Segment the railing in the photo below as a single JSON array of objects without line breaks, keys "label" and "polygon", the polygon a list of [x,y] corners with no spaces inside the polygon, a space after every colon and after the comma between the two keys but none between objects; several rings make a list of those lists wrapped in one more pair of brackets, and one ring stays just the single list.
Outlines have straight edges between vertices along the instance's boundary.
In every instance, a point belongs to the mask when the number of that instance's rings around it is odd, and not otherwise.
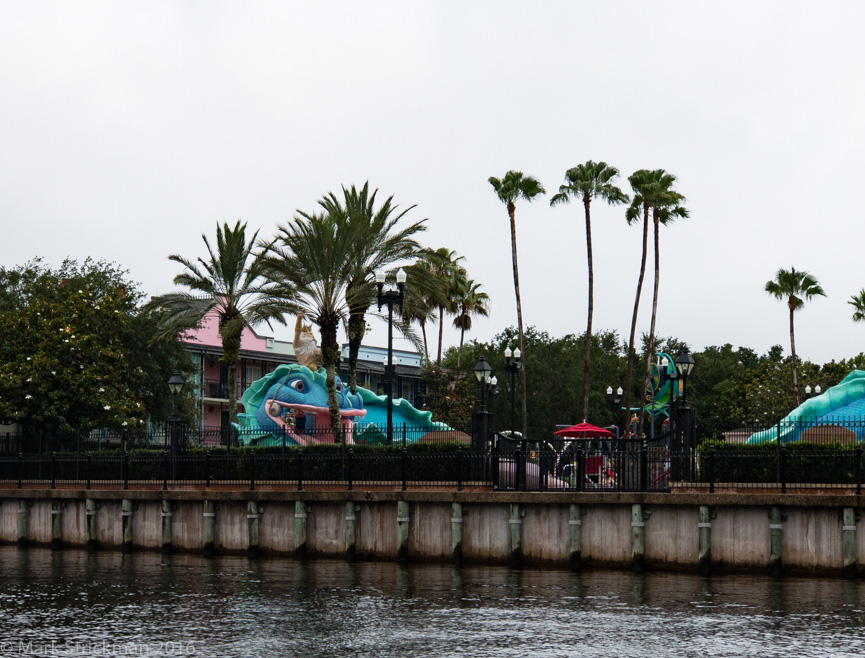
[{"label": "railing", "polygon": [[186,489],[229,488],[285,490],[395,490],[418,489],[597,492],[778,492],[829,492],[861,495],[865,468],[862,448],[818,451],[789,450],[754,452],[714,450],[672,453],[660,447],[641,446],[613,451],[575,449],[564,454],[546,449],[531,450],[520,446],[505,455],[495,448],[482,452],[421,446],[382,448],[338,445],[309,448],[256,450],[229,448],[174,455],[166,451],[114,451],[4,456],[0,457],[0,488],[105,488]]}]

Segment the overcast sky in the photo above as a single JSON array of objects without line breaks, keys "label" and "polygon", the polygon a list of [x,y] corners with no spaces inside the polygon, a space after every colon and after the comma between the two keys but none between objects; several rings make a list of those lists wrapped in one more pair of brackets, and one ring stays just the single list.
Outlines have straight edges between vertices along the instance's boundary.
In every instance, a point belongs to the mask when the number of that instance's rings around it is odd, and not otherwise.
[{"label": "overcast sky", "polygon": [[[268,236],[298,208],[310,210],[324,193],[367,180],[402,205],[418,204],[409,216],[429,219],[425,245],[455,249],[492,299],[492,316],[477,321],[468,338],[487,339],[516,320],[507,214],[486,180],[514,168],[536,176],[552,194],[568,168],[590,159],[605,161],[622,171],[621,187],[636,168],[663,168],[677,175],[692,218],[662,229],[658,331],[687,341],[696,349],[728,342],[762,351],[779,342],[789,352],[788,310],[762,291],[779,267],[808,270],[828,293],[796,314],[797,352],[819,362],[851,356],[865,349],[865,325],[853,324],[847,299],[865,285],[861,183],[865,165],[864,4],[855,2],[297,2],[0,2],[0,263],[8,268],[40,255],[51,264],[89,256],[117,261],[149,295],[169,291],[178,267],[166,259],[170,252],[196,258],[218,222],[242,219]],[[550,208],[548,196],[516,209],[524,321],[557,336],[585,331],[586,291],[585,225],[580,204]],[[641,229],[625,225],[623,208],[594,205],[595,330],[614,329],[627,338],[639,266]],[[651,306],[651,269],[644,289],[639,328],[648,330]],[[371,342],[384,343],[385,332],[378,326]],[[457,343],[458,332],[447,331],[447,343]]]}]

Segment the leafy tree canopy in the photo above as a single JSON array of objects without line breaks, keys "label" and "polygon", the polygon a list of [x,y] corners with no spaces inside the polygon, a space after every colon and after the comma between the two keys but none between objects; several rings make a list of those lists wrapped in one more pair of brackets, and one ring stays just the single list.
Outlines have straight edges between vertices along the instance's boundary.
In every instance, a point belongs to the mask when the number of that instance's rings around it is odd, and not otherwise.
[{"label": "leafy tree canopy", "polygon": [[[157,320],[139,313],[140,292],[124,271],[110,263],[88,259],[81,263],[68,259],[55,271],[38,259],[12,269],[0,268],[0,420],[32,427],[64,431],[141,426],[148,420],[164,420],[171,414],[172,402],[166,382],[173,370],[185,371],[189,381],[192,365],[187,353],[175,340],[154,341]],[[191,406],[185,406],[185,415],[191,419]]]}]

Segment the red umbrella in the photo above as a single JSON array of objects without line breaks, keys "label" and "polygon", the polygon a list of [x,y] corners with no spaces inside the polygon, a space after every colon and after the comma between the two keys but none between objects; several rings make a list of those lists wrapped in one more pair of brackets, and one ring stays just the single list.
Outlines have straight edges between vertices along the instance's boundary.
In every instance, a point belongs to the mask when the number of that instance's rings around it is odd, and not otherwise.
[{"label": "red umbrella", "polygon": [[585,423],[581,423],[555,432],[555,436],[578,438],[601,438],[614,436],[609,430]]}]

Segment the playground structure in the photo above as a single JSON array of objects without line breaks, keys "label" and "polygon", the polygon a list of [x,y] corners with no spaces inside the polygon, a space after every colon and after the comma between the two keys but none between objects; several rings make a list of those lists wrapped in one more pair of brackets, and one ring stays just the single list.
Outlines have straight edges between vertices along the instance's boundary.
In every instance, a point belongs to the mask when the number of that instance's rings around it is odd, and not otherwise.
[{"label": "playground structure", "polygon": [[[329,413],[325,371],[322,367],[315,370],[299,365],[280,365],[273,371],[252,384],[241,397],[245,412],[238,415],[238,437],[241,444],[251,446],[270,446],[281,445],[284,437],[288,445],[333,444],[334,440]],[[341,427],[347,445],[360,441],[366,443],[382,443],[386,432],[387,397],[358,386],[353,394],[337,376],[335,382]],[[429,432],[440,439],[443,432],[457,434],[446,424],[432,421],[431,412],[417,410],[405,399],[397,398],[392,400],[394,425],[409,424],[414,430],[409,442],[422,441]]]},{"label": "playground structure", "polygon": [[803,402],[774,427],[753,434],[748,438],[747,443],[753,445],[779,441],[782,445],[799,441],[826,442],[833,441],[859,444],[865,434],[865,425],[862,421],[865,416],[865,370],[852,370],[841,382],[818,395]]}]

